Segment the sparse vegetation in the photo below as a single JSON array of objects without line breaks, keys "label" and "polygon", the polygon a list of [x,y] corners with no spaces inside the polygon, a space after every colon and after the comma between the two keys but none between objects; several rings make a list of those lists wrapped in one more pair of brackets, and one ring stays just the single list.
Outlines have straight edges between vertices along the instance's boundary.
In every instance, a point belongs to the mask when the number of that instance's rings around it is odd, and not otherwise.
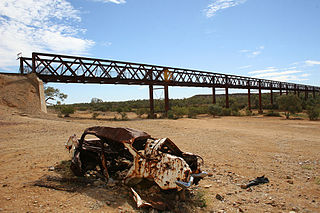
[{"label": "sparse vegetation", "polygon": [[290,94],[291,95],[284,95],[279,97],[278,99],[279,109],[285,111],[285,115],[288,120],[290,116],[290,114],[294,114],[302,111],[302,103],[300,98],[294,95]]},{"label": "sparse vegetation", "polygon": [[266,116],[278,117],[282,117],[281,116],[279,112],[276,112],[272,110],[268,111],[265,115]]},{"label": "sparse vegetation", "polygon": [[[225,108],[225,98],[222,94],[216,97],[216,104],[212,105],[212,96],[208,95],[197,95],[189,98],[179,99],[170,99],[170,106],[171,110],[168,113],[168,119],[178,119],[184,117],[195,118],[200,114],[209,114],[213,116],[238,116],[245,115],[250,116],[255,114],[247,108],[247,94],[234,94],[229,97],[230,108]],[[292,94],[279,96],[280,95],[274,92],[274,102],[272,106],[270,103],[270,94],[262,94],[262,99],[263,109],[266,110],[265,116],[273,116],[277,117],[281,116],[280,112],[274,110],[278,108],[285,113],[286,118],[288,118],[292,115],[301,116],[305,118],[309,117],[310,120],[317,120],[320,115],[320,99],[309,99],[305,101],[303,96],[300,98]],[[139,118],[151,117],[149,110],[149,100],[138,100],[115,102],[106,102],[98,98],[92,98],[90,103],[84,103],[68,105],[74,107],[75,110],[84,111],[88,111],[94,113],[111,112],[117,112],[117,114],[114,118],[114,120],[127,120],[128,118],[127,113],[132,112],[136,113]],[[154,100],[154,111],[157,118],[164,118],[164,100]],[[256,110],[259,109],[258,95],[252,95],[251,98],[252,106],[252,110]],[[92,114],[92,118],[96,119],[99,115]],[[303,108],[305,110],[303,114],[296,114],[297,112],[301,112]],[[60,108],[55,106],[56,109],[60,112]]]},{"label": "sparse vegetation", "polygon": [[64,115],[64,117],[70,117],[70,114],[73,114],[75,111],[74,107],[66,105],[61,106],[59,107],[60,109],[60,113]]},{"label": "sparse vegetation", "polygon": [[51,100],[52,101],[56,101],[56,104],[60,105],[62,101],[64,101],[68,96],[65,94],[60,92],[60,90],[50,86],[49,87],[45,87],[44,90],[45,100],[47,104],[52,104],[48,102]]},{"label": "sparse vegetation", "polygon": [[209,114],[213,116],[214,117],[218,116],[216,115],[221,115],[222,113],[222,107],[216,104],[211,104],[213,105],[209,105],[208,108]]}]

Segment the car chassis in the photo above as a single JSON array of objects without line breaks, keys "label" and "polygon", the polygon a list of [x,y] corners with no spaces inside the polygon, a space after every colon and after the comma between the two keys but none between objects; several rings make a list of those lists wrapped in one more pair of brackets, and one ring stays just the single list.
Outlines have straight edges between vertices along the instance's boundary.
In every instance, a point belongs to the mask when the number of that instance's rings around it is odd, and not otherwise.
[{"label": "car chassis", "polygon": [[[129,128],[116,128],[112,127],[94,126],[86,129],[79,140],[75,135],[71,136],[65,145],[67,149],[73,151],[72,161],[70,167],[74,174],[78,176],[83,176],[89,171],[96,170],[107,182],[110,178],[123,180],[125,184],[131,186],[137,184],[144,179],[153,180],[162,190],[175,189],[184,189],[189,187],[193,184],[198,184],[198,182],[208,174],[206,172],[202,172],[200,167],[203,163],[203,159],[199,156],[188,152],[183,152],[168,138],[154,139],[147,133]],[[90,135],[96,136],[94,139],[85,139]]]}]

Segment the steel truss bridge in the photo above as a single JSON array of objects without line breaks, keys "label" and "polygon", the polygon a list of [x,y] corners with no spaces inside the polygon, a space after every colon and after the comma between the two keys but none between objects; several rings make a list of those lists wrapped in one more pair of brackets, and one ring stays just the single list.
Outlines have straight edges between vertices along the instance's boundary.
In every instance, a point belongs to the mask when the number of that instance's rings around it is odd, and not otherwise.
[{"label": "steel truss bridge", "polygon": [[308,99],[308,93],[312,93],[313,97],[320,91],[320,87],[255,78],[234,75],[224,74],[195,70],[137,63],[84,57],[33,52],[32,58],[20,57],[20,70],[21,74],[35,73],[43,82],[78,83],[120,84],[131,85],[149,85],[150,105],[150,111],[152,116],[154,114],[153,91],[153,86],[164,86],[165,102],[165,111],[169,111],[169,101],[168,86],[175,86],[198,87],[207,87],[212,88],[213,99],[213,103],[216,103],[215,88],[225,88],[226,100],[226,107],[229,107],[228,89],[248,89],[248,106],[251,110],[250,90],[255,89],[259,90],[259,102],[260,110],[262,113],[261,94],[261,90],[269,90],[271,95],[271,104],[273,104],[273,91],[279,91],[281,96],[283,91],[287,94],[291,91],[295,94],[305,93],[305,98]]}]

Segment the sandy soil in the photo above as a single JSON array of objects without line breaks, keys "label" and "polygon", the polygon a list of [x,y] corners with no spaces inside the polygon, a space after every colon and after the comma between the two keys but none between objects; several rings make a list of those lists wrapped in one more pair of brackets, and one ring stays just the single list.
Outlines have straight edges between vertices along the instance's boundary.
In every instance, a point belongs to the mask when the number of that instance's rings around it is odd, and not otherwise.
[{"label": "sandy soil", "polygon": [[[59,165],[62,161],[71,159],[68,153],[64,148],[64,144],[70,135],[75,133],[80,136],[83,130],[89,126],[100,125],[119,127],[130,127],[145,131],[155,137],[169,137],[183,150],[201,155],[205,161],[204,169],[214,174],[210,177],[206,177],[194,190],[202,192],[206,201],[206,207],[193,209],[194,212],[214,212],[218,211],[235,212],[320,212],[320,122],[313,122],[305,120],[286,120],[282,118],[250,117],[232,117],[170,120],[163,119],[154,120],[112,121],[66,118],[58,118],[54,115],[34,117],[16,112],[8,109],[0,108],[0,210],[4,212],[128,212],[139,211],[135,206],[128,187],[114,185],[103,187],[88,184],[70,192],[34,186],[34,182],[40,180],[44,175],[59,176],[59,171],[51,171],[50,167]],[[240,185],[264,174],[269,179],[270,183],[252,187],[248,190],[240,188]],[[217,194],[222,195],[223,201],[216,199]]]}]

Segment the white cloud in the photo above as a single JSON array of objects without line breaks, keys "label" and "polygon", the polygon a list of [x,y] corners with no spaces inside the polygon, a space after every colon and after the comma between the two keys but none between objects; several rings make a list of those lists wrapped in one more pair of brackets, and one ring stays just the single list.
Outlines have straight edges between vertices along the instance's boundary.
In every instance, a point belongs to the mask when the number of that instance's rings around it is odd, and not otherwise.
[{"label": "white cloud", "polygon": [[127,2],[124,0],[93,0],[93,1],[107,3],[109,3],[122,4]]},{"label": "white cloud", "polygon": [[278,70],[279,69],[277,69],[273,67],[269,67],[267,68],[262,70],[258,70],[247,72],[250,74],[267,73],[270,72],[274,72]]},{"label": "white cloud", "polygon": [[101,45],[107,47],[108,47],[112,45],[112,42],[110,42],[104,41],[106,42],[102,42]]},{"label": "white cloud", "polygon": [[254,49],[256,50],[243,49],[238,52],[243,53],[248,57],[251,58],[253,58],[261,54],[265,47],[264,46],[260,46],[256,48]]},{"label": "white cloud", "polygon": [[320,65],[320,61],[308,60],[305,61],[306,65],[311,66],[316,65]]},{"label": "white cloud", "polygon": [[0,67],[4,69],[7,67],[17,65],[16,58],[17,53],[22,52],[24,56],[31,56],[31,52],[38,51],[71,54],[85,54],[89,48],[94,45],[94,41],[82,38],[79,36],[86,31],[76,26],[81,21],[80,12],[73,7],[67,0],[0,0],[0,56]]},{"label": "white cloud", "polygon": [[238,67],[238,69],[246,69],[252,67],[252,65],[248,65],[244,66]]},{"label": "white cloud", "polygon": [[215,0],[215,1],[207,6],[207,9],[205,9],[206,15],[209,18],[213,16],[220,10],[221,10],[236,6],[245,2],[247,1],[245,0]]},{"label": "white cloud", "polygon": [[292,71],[275,72],[262,73],[262,74],[255,75],[252,77],[259,78],[271,77],[282,76],[288,75],[291,74],[300,73],[303,71],[295,70],[290,70]]}]

